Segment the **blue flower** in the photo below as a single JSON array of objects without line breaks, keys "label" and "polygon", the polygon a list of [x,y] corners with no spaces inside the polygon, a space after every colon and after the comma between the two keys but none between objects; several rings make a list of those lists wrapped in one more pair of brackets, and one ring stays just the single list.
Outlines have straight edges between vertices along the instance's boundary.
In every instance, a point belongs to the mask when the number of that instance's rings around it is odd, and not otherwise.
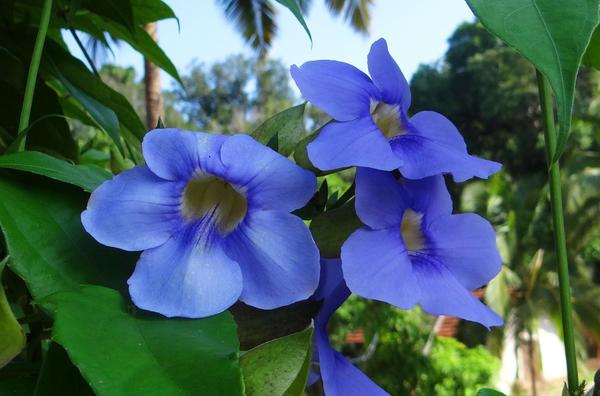
[{"label": "blue flower", "polygon": [[[315,352],[313,356],[313,362],[319,366],[321,376],[325,393],[328,396],[368,395],[370,396],[389,395],[362,372],[348,361],[343,355],[331,347],[327,331],[327,325],[332,315],[344,302],[351,294],[344,282],[341,269],[341,264],[339,260],[321,260],[321,279],[319,287],[313,298],[317,300],[322,300],[322,305],[319,312],[315,318],[315,325],[314,342]],[[317,379],[312,375],[313,379],[309,383],[313,382]]]},{"label": "blue flower", "polygon": [[319,135],[307,147],[310,160],[317,167],[323,170],[329,170],[352,166],[360,166],[383,170],[399,169],[405,178],[418,179],[442,173],[451,173],[455,181],[463,181],[474,176],[486,178],[500,169],[500,164],[468,155],[464,141],[455,126],[441,114],[429,111],[420,112],[409,119],[407,114],[411,101],[409,86],[398,66],[389,53],[385,40],[380,39],[372,45],[368,58],[368,66],[371,78],[353,66],[342,62],[326,60],[307,62],[300,67],[292,66],[291,74],[306,99],[329,114],[334,120],[323,127]]},{"label": "blue flower", "polygon": [[101,185],[92,195],[82,217],[83,226],[99,243],[131,251],[144,250],[128,283],[132,299],[138,307],[172,317],[206,317],[225,310],[239,299],[247,304],[263,309],[271,309],[308,298],[317,287],[319,278],[319,253],[309,231],[301,219],[288,213],[305,204],[315,192],[317,182],[313,174],[297,166],[289,160],[245,135],[226,136],[169,129],[148,132],[143,142],[143,153],[146,163],[124,172]]},{"label": "blue flower", "polygon": [[341,255],[344,278],[350,290],[360,296],[386,302],[407,310],[419,303],[425,312],[435,315],[450,315],[481,323],[486,327],[502,325],[502,320],[468,291],[481,287],[490,281],[501,269],[501,259],[496,248],[494,230],[486,220],[475,214],[452,214],[452,202],[441,175],[419,180],[405,180],[401,183],[395,179],[391,173],[358,167],[356,177],[356,213],[366,226],[354,232],[343,245]]}]

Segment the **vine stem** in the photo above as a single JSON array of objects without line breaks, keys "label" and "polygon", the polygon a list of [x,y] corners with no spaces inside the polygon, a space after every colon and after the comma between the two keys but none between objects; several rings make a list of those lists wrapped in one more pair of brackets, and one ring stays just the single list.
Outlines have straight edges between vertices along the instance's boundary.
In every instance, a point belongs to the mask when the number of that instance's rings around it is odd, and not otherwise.
[{"label": "vine stem", "polygon": [[[26,130],[29,124],[32,105],[36,82],[44,44],[48,29],[52,6],[52,0],[44,0],[38,31],[34,46],[27,79],[26,84],[24,99],[21,112],[18,130],[19,134]],[[24,151],[26,139],[23,138],[19,144],[18,151]]]},{"label": "vine stem", "polygon": [[561,314],[567,370],[567,381],[569,390],[573,396],[579,387],[576,353],[574,335],[573,313],[569,275],[569,270],[564,222],[559,161],[552,162],[557,142],[557,136],[555,128],[552,92],[549,83],[541,73],[536,70],[540,100],[544,122],[544,134],[549,170],[550,197],[554,231],[555,250],[558,262],[558,273]]}]

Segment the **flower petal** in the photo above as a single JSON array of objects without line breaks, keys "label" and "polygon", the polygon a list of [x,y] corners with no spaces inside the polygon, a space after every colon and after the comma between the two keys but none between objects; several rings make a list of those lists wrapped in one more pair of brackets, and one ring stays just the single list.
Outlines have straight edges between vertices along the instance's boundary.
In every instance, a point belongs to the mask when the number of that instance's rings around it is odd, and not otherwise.
[{"label": "flower petal", "polygon": [[382,38],[372,44],[368,57],[368,62],[369,74],[371,75],[373,82],[381,92],[383,101],[390,104],[400,104],[404,112],[407,112],[411,102],[411,95],[409,85],[397,64],[389,53],[386,41]]},{"label": "flower petal", "polygon": [[402,163],[400,159],[395,156],[388,141],[375,124],[370,116],[347,122],[332,122],[324,126],[318,136],[307,147],[309,157],[314,166],[322,170],[329,170],[353,166],[360,166],[384,170],[392,170],[398,168]]},{"label": "flower petal", "polygon": [[301,67],[291,66],[291,74],[302,94],[307,100],[327,113],[333,118],[340,121],[347,121],[369,115],[371,99],[379,100],[379,92],[367,75],[355,67],[343,62],[328,60],[305,62]]},{"label": "flower petal", "polygon": [[409,204],[410,199],[401,185],[390,172],[386,172],[368,168],[359,167],[356,171],[355,182],[356,180],[356,210],[357,214],[363,223],[374,229],[387,228],[401,224],[402,217],[405,209]]},{"label": "flower petal", "polygon": [[319,285],[312,298],[315,300],[322,300],[328,297],[339,284],[343,282],[343,276],[341,263],[341,259],[326,259],[322,258],[320,261],[321,263],[320,272]]},{"label": "flower petal", "polygon": [[219,152],[221,146],[227,138],[226,136],[192,131],[186,131],[175,129],[155,129],[146,134],[142,143],[143,155],[146,162],[151,171],[161,178],[169,180],[188,180],[196,171],[201,170],[217,176],[221,175],[223,166],[220,161]]},{"label": "flower petal", "polygon": [[163,245],[146,251],[142,254],[134,272],[128,281],[130,294],[135,305],[143,309],[159,313],[168,317],[181,317],[196,318],[205,317],[220,313],[236,302],[242,290],[242,275],[238,264],[226,255],[219,240],[207,241],[206,232],[198,225],[187,227]]},{"label": "flower petal", "polygon": [[416,211],[424,214],[424,221],[426,225],[441,216],[452,214],[452,201],[444,180],[442,174],[430,177],[417,180],[403,179],[403,186],[408,196],[410,196],[409,207]]},{"label": "flower petal", "polygon": [[81,220],[84,227],[97,241],[105,245],[131,251],[137,251],[161,245],[182,226],[182,222],[179,212],[180,199],[183,188],[182,183],[166,181],[155,176],[144,164],[123,172],[99,186],[91,195],[87,208],[81,215]]},{"label": "flower petal", "polygon": [[[349,296],[350,292],[341,277],[335,276],[340,260],[326,260],[322,264],[324,272],[334,275],[328,280],[327,291],[324,295],[323,305],[315,318],[315,331],[314,336],[319,366],[325,394],[329,396],[364,395],[389,395],[371,380],[361,371],[353,365],[341,354],[332,348],[327,333],[327,325],[330,318]],[[327,267],[333,267],[332,271]]]},{"label": "flower petal", "polygon": [[444,265],[434,261],[425,256],[419,256],[413,258],[414,270],[418,284],[421,290],[420,304],[423,310],[433,315],[449,315],[480,323],[487,327],[503,325],[503,321],[497,314],[483,304],[458,282],[452,274]]},{"label": "flower petal", "polygon": [[304,206],[316,191],[317,181],[314,174],[298,166],[290,160],[246,135],[236,135],[228,138],[222,146],[220,153],[221,159],[226,169],[227,179],[240,187],[245,191],[250,206],[263,209],[274,209],[288,211],[292,211]]},{"label": "flower petal", "polygon": [[412,179],[418,179],[443,173],[451,173],[456,182],[461,182],[476,176],[484,179],[500,170],[501,164],[472,156],[468,154],[464,140],[454,125],[442,115],[434,112],[424,111],[417,114],[410,119],[409,133],[399,136],[391,141],[394,152],[404,161],[400,169],[403,176]]},{"label": "flower petal", "polygon": [[389,303],[403,309],[410,309],[418,302],[420,295],[408,253],[402,241],[399,227],[380,230],[371,230],[365,227],[354,232],[342,246],[341,255],[344,278],[349,289],[354,293],[364,297]]},{"label": "flower petal", "polygon": [[310,297],[317,288],[319,279],[319,253],[308,229],[301,219],[288,213],[276,211],[255,211],[249,212],[243,223],[226,239],[226,250],[228,255],[240,264],[244,280],[243,290],[240,299],[247,304],[262,309],[271,309],[291,304]]},{"label": "flower petal", "polygon": [[500,272],[502,262],[496,246],[496,240],[494,230],[489,222],[478,215],[469,213],[440,217],[429,225],[427,230],[430,240],[430,246],[426,249],[428,254],[439,258],[447,268],[462,285],[468,289],[475,289],[481,287],[487,283]]}]

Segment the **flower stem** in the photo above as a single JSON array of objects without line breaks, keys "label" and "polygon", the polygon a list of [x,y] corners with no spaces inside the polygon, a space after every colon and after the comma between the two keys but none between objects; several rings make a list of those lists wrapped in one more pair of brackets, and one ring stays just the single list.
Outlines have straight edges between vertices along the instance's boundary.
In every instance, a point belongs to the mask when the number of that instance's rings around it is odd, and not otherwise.
[{"label": "flower stem", "polygon": [[557,135],[555,129],[553,103],[551,88],[548,82],[540,72],[536,70],[537,76],[539,93],[544,122],[544,133],[549,169],[549,179],[551,206],[554,230],[555,249],[558,262],[559,289],[565,352],[567,367],[567,379],[569,391],[573,394],[579,386],[575,345],[570,283],[566,241],[564,223],[561,186],[560,171],[558,161],[551,163],[556,146]]},{"label": "flower stem", "polygon": [[[27,79],[24,98],[20,118],[18,132],[21,133],[28,128],[37,77],[44,44],[47,33],[52,7],[52,0],[44,0],[38,31],[34,46]],[[23,151],[25,147],[26,138],[23,138],[19,144],[18,151]]]}]

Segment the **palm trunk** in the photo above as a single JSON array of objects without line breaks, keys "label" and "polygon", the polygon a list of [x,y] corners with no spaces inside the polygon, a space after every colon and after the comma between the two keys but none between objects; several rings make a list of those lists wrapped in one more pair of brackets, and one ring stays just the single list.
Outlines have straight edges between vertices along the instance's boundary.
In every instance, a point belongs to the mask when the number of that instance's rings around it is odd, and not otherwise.
[{"label": "palm trunk", "polygon": [[[156,128],[159,119],[163,112],[163,105],[161,93],[161,89],[159,68],[146,58],[144,59],[145,75],[144,79],[145,89],[146,124],[148,129],[152,129]],[[149,35],[156,41],[158,41],[157,23],[153,22],[144,25],[144,28]]]}]

